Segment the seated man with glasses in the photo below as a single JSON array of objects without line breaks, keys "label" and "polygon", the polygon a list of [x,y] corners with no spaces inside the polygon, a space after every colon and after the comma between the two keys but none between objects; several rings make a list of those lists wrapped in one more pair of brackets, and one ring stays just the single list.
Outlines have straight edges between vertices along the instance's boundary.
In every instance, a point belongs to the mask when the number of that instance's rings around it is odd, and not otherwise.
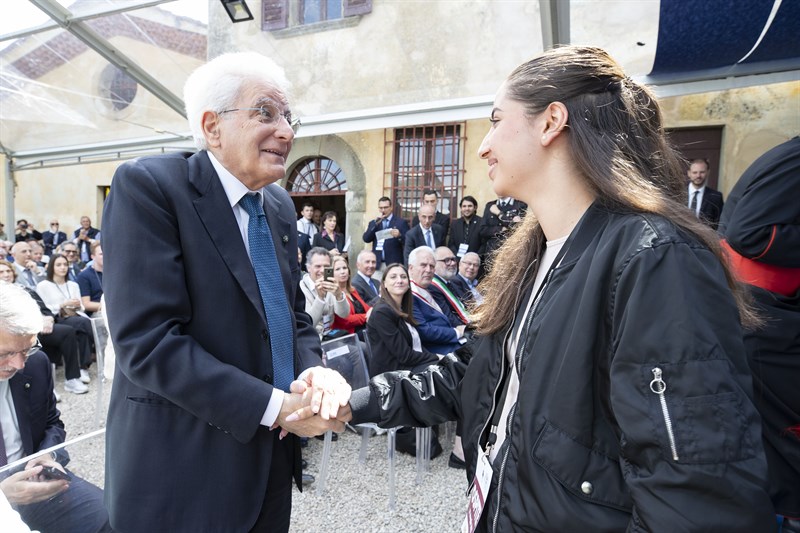
[{"label": "seated man with glasses", "polygon": [[107,513],[103,505],[103,493],[99,488],[76,476],[63,467],[70,459],[65,450],[44,454],[26,461],[25,457],[64,442],[66,433],[55,400],[50,362],[42,351],[37,335],[42,328],[42,317],[36,304],[23,288],[0,281],[0,480],[0,490],[31,529],[47,532],[89,532],[110,531]]},{"label": "seated man with glasses", "polygon": [[434,255],[436,263],[434,275],[428,290],[433,298],[447,317],[452,327],[470,324],[470,319],[467,310],[461,300],[464,290],[463,286],[454,282],[458,272],[458,260],[454,253],[447,246],[440,246],[435,250]]}]

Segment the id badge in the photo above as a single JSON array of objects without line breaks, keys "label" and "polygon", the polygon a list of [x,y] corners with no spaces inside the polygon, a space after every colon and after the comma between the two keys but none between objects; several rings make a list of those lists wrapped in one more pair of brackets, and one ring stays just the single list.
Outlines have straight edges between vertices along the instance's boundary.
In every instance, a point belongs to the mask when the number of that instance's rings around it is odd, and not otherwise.
[{"label": "id badge", "polygon": [[487,454],[479,447],[477,466],[473,485],[469,495],[466,516],[462,524],[461,533],[473,533],[477,527],[485,505],[486,496],[490,488],[493,471]]},{"label": "id badge", "polygon": [[469,246],[468,243],[461,243],[458,248],[457,257],[462,258],[468,251]]},{"label": "id badge", "polygon": [[384,247],[384,244],[385,240],[383,239],[379,240],[378,241],[376,245],[375,250],[376,251],[382,251]]}]

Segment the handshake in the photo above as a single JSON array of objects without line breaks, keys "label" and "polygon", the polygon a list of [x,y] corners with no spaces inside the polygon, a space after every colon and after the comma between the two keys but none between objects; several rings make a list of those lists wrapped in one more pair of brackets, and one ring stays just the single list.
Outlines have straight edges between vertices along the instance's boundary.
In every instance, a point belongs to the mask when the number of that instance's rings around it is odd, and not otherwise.
[{"label": "handshake", "polygon": [[284,438],[290,432],[302,437],[318,436],[329,430],[340,432],[344,430],[344,424],[352,418],[349,403],[352,388],[339,373],[334,370],[323,367],[313,367],[305,372],[290,385],[290,391],[284,395],[284,399],[276,421],[271,429],[281,428],[280,439]]}]

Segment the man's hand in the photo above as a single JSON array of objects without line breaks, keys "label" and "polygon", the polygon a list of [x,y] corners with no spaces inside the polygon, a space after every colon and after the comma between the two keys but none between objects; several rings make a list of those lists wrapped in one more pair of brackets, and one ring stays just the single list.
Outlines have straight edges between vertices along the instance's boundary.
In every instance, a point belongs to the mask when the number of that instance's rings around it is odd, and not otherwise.
[{"label": "man's hand", "polygon": [[334,370],[320,366],[309,369],[306,373],[303,380],[298,380],[292,383],[291,391],[306,394],[310,392],[310,401],[308,405],[312,414],[318,414],[325,420],[337,418],[339,408],[348,404],[352,390],[350,386],[340,374]]},{"label": "man's hand", "polygon": [[401,235],[401,233],[399,229],[394,228],[391,230],[391,234],[393,238],[399,238]]},{"label": "man's hand", "polygon": [[[281,426],[280,438],[284,437],[290,432],[302,437],[308,437],[320,435],[329,430],[339,432],[344,431],[344,421],[332,419],[325,420],[319,415],[313,414],[310,405],[314,390],[305,386],[305,381],[294,381],[291,386],[291,394],[285,394],[283,403],[274,427]],[[301,411],[308,416],[292,416]]]},{"label": "man's hand", "polygon": [[[25,505],[46,500],[67,489],[70,484],[65,480],[46,480],[38,481],[42,468],[42,462],[32,468],[28,468],[11,476],[0,482],[0,488],[8,500],[13,505]],[[59,468],[63,470],[57,463],[53,463]]]}]

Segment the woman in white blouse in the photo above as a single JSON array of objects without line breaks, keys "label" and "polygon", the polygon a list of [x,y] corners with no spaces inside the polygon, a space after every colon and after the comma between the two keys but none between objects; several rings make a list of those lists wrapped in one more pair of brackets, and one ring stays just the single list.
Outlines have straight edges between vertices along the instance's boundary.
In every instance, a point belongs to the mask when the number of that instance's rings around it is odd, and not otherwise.
[{"label": "woman in white blouse", "polygon": [[62,254],[53,254],[46,268],[47,279],[38,283],[36,291],[55,316],[58,323],[65,323],[76,329],[78,336],[81,370],[81,382],[89,383],[88,367],[91,363],[91,354],[93,342],[93,336],[90,319],[85,315],[78,284],[67,279],[69,267],[67,259]]}]

